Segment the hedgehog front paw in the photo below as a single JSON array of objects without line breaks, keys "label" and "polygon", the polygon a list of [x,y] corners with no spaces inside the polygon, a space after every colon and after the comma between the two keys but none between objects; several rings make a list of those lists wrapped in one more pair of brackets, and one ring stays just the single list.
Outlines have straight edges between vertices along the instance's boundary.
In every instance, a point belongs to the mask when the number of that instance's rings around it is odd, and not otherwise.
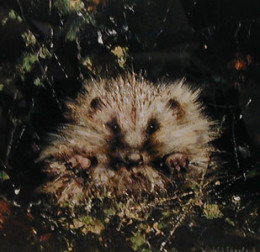
[{"label": "hedgehog front paw", "polygon": [[171,173],[185,173],[189,162],[187,155],[180,153],[177,152],[177,153],[170,154],[166,159],[165,162],[166,166],[170,169]]},{"label": "hedgehog front paw", "polygon": [[87,157],[80,155],[77,154],[71,157],[70,158],[66,163],[66,165],[67,165],[71,168],[75,167],[79,167],[84,170],[88,169],[90,168],[92,164],[91,159],[90,157]]}]

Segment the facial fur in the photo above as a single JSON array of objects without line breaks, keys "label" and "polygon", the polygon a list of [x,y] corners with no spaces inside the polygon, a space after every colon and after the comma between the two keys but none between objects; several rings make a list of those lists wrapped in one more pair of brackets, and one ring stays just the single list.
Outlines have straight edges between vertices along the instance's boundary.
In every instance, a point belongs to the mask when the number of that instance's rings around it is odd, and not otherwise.
[{"label": "facial fur", "polygon": [[191,186],[201,181],[210,161],[210,155],[213,149],[209,144],[216,136],[214,129],[214,123],[204,115],[202,105],[198,102],[199,90],[193,91],[182,81],[174,83],[161,83],[154,85],[141,78],[137,78],[131,74],[115,79],[105,79],[88,81],[84,87],[84,92],[79,95],[75,102],[68,104],[69,111],[68,116],[71,123],[62,127],[59,134],[42,153],[41,157],[46,163],[45,172],[49,175],[49,179],[41,190],[45,193],[53,195],[59,203],[70,202],[74,204],[87,199],[97,197],[107,197],[121,199],[128,197],[132,197],[138,200],[149,197],[166,197],[186,186]]}]

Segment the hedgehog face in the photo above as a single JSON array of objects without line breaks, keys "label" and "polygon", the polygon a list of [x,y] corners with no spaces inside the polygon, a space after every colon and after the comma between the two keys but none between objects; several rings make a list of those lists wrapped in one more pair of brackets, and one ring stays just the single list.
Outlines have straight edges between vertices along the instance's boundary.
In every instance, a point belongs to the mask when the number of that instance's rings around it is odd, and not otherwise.
[{"label": "hedgehog face", "polygon": [[70,109],[71,125],[65,127],[62,131],[63,138],[58,138],[43,153],[43,158],[47,160],[47,167],[46,172],[54,177],[54,180],[46,184],[43,190],[56,196],[60,202],[71,199],[75,200],[80,194],[82,199],[100,196],[118,197],[127,196],[132,196],[139,199],[146,195],[169,195],[170,192],[175,191],[187,182],[197,183],[207,167],[211,150],[209,143],[213,138],[212,124],[202,113],[201,105],[197,102],[198,92],[193,92],[186,86],[181,83],[155,86],[143,80],[138,81],[131,75],[124,79],[120,78],[111,81],[103,80],[86,85],[86,93],[80,95],[75,103],[69,104]]}]

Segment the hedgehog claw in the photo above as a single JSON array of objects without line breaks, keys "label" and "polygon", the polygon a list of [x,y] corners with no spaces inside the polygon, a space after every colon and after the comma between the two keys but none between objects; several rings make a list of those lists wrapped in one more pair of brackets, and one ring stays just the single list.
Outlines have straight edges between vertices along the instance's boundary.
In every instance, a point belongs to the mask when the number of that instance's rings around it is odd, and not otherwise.
[{"label": "hedgehog claw", "polygon": [[188,164],[188,159],[186,155],[181,153],[173,153],[168,156],[165,161],[166,166],[172,170],[173,169],[174,171],[179,173],[180,172],[185,171]]}]

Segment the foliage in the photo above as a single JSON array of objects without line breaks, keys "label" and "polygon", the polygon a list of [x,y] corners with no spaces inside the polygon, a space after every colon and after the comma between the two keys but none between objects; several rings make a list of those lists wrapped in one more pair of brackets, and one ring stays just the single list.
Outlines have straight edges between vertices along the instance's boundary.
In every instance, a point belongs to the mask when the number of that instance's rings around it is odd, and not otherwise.
[{"label": "foliage", "polygon": [[[259,163],[254,154],[259,152],[259,110],[250,110],[250,106],[258,107],[259,81],[260,39],[259,4],[253,0],[244,5],[243,1],[201,1],[153,0],[148,1],[126,0],[82,0],[34,1],[1,1],[0,14],[0,150],[1,157],[0,170],[0,251],[81,251],[87,248],[91,251],[213,251],[217,248],[247,250],[257,250],[259,246]],[[173,79],[184,76],[195,85],[203,87],[203,97],[209,108],[209,113],[220,122],[223,137],[214,144],[220,149],[216,155],[221,167],[213,164],[205,178],[207,182],[203,188],[199,187],[179,195],[163,206],[148,209],[142,220],[133,215],[126,217],[120,215],[121,206],[113,203],[107,205],[107,199],[101,199],[91,214],[86,214],[84,206],[72,213],[66,207],[60,209],[35,196],[34,190],[45,178],[35,161],[46,140],[46,134],[56,128],[58,123],[63,121],[64,100],[75,96],[79,91],[84,80],[96,77],[115,76],[126,71],[142,72],[149,79],[155,81],[162,78]]]}]

